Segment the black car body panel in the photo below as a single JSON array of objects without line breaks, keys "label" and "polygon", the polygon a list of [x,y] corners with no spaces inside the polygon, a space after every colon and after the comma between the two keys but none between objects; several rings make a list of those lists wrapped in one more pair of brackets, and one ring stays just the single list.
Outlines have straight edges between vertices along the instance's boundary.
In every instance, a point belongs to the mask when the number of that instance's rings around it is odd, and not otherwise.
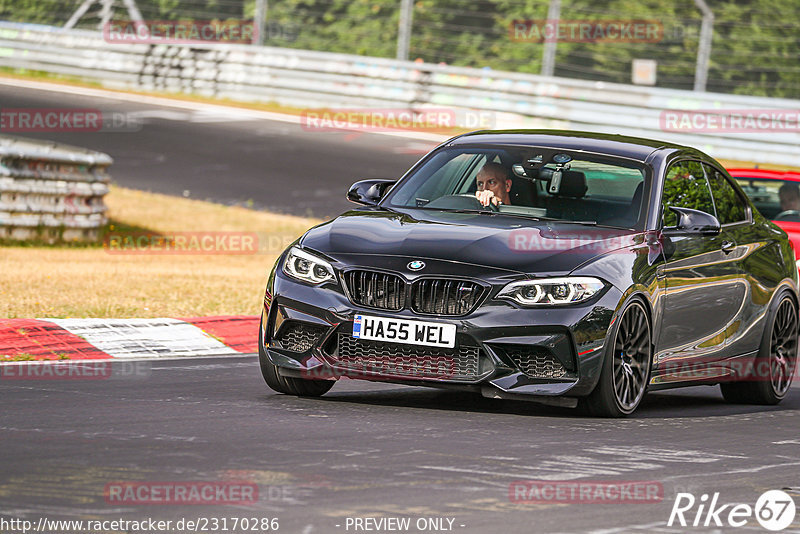
[{"label": "black car body panel", "polygon": [[[457,347],[467,347],[478,355],[470,370],[445,376],[413,376],[360,369],[357,378],[468,389],[490,396],[524,394],[540,400],[550,397],[578,398],[589,394],[597,385],[611,327],[626,304],[636,298],[646,305],[653,331],[653,353],[649,389],[701,383],[715,384],[732,372],[727,361],[752,359],[759,350],[768,310],[782,287],[797,299],[798,272],[786,233],[746,204],[747,220],[721,226],[718,235],[701,238],[669,234],[662,226],[662,199],[667,171],[676,162],[689,161],[724,171],[716,161],[695,149],[660,142],[619,136],[562,132],[476,132],[447,141],[412,168],[406,178],[440,150],[462,146],[518,146],[540,148],[546,158],[552,153],[591,154],[634,160],[646,170],[640,228],[616,228],[510,216],[503,214],[462,213],[390,205],[394,186],[378,205],[357,208],[308,231],[296,245],[330,262],[337,279],[315,286],[293,279],[281,270],[287,252],[279,258],[268,282],[259,345],[285,376],[332,379],[350,371],[337,354],[340,343],[351,343],[354,316],[359,314],[456,324]],[[351,270],[384,274],[411,293],[420,279],[452,279],[474,283],[481,295],[470,312],[459,316],[415,311],[408,303],[397,311],[355,304],[344,277]],[[497,296],[509,282],[563,276],[589,276],[599,278],[606,287],[587,301],[559,306],[526,307]],[[290,325],[314,325],[310,343],[288,347],[281,340]],[[708,375],[685,372],[685,362],[703,361]],[[535,236],[536,247],[512,246],[519,235]],[[417,260],[425,263],[424,271],[414,272],[408,266]],[[358,351],[382,351],[362,342]]]},{"label": "black car body panel", "polygon": [[[347,212],[333,220],[311,229],[300,241],[301,246],[333,256],[340,254],[359,254],[376,255],[375,261],[381,262],[379,256],[392,255],[401,249],[404,256],[436,259],[524,273],[570,273],[576,266],[598,255],[597,249],[609,251],[611,247],[620,248],[635,241],[635,233],[624,229],[609,228],[592,234],[602,233],[608,244],[599,243],[596,235],[584,240],[584,246],[564,248],[561,243],[572,243],[586,235],[585,229],[575,225],[551,221],[546,226],[535,221],[498,215],[491,217],[467,213],[435,212],[420,210],[399,210],[391,212],[369,208]],[[542,245],[536,250],[508,251],[519,229],[538,231],[537,242]]]}]

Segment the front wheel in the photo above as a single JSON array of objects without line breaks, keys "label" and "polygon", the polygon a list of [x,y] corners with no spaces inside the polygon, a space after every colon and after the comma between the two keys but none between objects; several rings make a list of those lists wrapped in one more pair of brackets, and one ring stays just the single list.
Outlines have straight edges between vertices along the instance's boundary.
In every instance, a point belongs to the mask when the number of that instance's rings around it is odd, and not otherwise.
[{"label": "front wheel", "polygon": [[617,318],[607,339],[607,347],[598,384],[584,402],[592,415],[604,417],[624,417],[634,412],[644,396],[649,379],[652,358],[651,327],[648,316],[643,304],[637,300],[631,300]]},{"label": "front wheel", "polygon": [[793,299],[785,292],[778,300],[776,305],[769,315],[759,351],[754,363],[753,380],[724,383],[720,385],[724,399],[732,403],[771,405],[778,404],[787,394],[792,381],[797,362],[798,346],[798,311]]}]

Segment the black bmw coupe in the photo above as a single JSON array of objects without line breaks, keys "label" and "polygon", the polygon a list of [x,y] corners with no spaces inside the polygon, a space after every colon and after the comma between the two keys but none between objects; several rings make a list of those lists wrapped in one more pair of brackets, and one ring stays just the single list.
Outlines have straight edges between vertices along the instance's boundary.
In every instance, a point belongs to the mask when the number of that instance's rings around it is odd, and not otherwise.
[{"label": "black bmw coupe", "polygon": [[280,256],[268,280],[259,335],[260,366],[267,385],[277,392],[308,396],[324,395],[340,377],[469,390],[494,398],[525,399],[562,406],[584,405],[594,415],[618,417],[633,413],[647,391],[690,385],[720,385],[725,399],[739,403],[776,404],[786,396],[796,369],[798,328],[798,275],[794,252],[785,232],[761,215],[718,162],[696,149],[657,141],[613,135],[554,131],[486,131],[461,135],[440,145],[416,164],[398,181],[368,180],[355,183],[346,196],[361,206],[308,231]]}]

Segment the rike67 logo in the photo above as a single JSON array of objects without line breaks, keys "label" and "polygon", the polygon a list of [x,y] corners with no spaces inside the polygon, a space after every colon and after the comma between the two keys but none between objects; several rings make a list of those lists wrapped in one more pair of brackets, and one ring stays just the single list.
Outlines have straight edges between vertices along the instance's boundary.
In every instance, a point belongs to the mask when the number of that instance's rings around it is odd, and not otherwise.
[{"label": "rike67 logo", "polygon": [[692,493],[678,493],[671,512],[667,526],[675,524],[685,527],[721,527],[725,526],[738,528],[747,526],[753,518],[765,529],[772,531],[781,531],[790,526],[794,520],[796,513],[796,506],[792,497],[784,491],[778,490],[771,490],[764,493],[759,497],[754,506],[740,503],[719,503],[720,494],[716,492],[709,498],[709,494],[702,494],[698,500]]}]

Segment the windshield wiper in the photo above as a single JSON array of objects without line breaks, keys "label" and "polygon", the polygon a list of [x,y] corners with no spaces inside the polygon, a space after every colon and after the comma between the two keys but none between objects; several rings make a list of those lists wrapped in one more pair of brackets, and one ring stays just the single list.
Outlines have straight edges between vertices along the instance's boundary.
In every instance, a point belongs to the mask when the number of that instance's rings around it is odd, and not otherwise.
[{"label": "windshield wiper", "polygon": [[552,219],[555,221],[562,223],[575,224],[592,226],[596,226],[598,225],[597,221],[576,221],[566,220]]},{"label": "windshield wiper", "polygon": [[498,215],[498,212],[495,212],[487,210],[460,209],[435,208],[426,208],[429,209],[440,209],[443,211],[454,213],[460,213],[481,214],[490,215],[495,216],[493,215]]},{"label": "windshield wiper", "polygon": [[548,218],[531,215],[501,211],[463,209],[433,208],[429,208],[425,207],[420,209],[427,209],[450,212],[451,213],[463,213],[482,214],[494,216],[499,216],[521,218],[528,220],[541,221],[557,221],[557,219]]}]

